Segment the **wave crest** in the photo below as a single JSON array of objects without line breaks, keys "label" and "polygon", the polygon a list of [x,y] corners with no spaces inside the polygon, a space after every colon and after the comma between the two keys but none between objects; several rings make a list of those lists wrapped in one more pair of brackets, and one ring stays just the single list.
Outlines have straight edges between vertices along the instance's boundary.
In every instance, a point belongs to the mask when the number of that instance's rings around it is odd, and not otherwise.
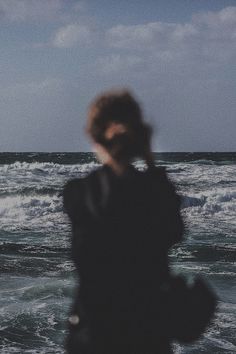
[{"label": "wave crest", "polygon": [[226,216],[233,216],[236,210],[236,190],[226,189],[227,190],[222,190],[210,192],[204,194],[186,195],[182,195],[182,200],[181,205],[182,209],[186,209],[187,213],[207,214],[212,215],[218,213],[224,214]]}]

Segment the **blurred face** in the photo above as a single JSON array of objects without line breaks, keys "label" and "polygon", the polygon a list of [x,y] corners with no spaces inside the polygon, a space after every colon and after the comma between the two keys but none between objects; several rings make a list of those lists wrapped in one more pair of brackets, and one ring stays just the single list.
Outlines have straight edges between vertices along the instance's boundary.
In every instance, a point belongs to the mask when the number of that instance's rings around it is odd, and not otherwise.
[{"label": "blurred face", "polygon": [[104,134],[106,139],[109,140],[110,140],[115,136],[119,134],[122,134],[127,132],[128,130],[127,126],[121,123],[113,122],[111,122],[106,129],[105,134]]},{"label": "blurred face", "polygon": [[[94,152],[95,152],[97,157],[101,163],[106,164],[110,164],[108,163],[114,162],[118,163],[122,165],[127,163],[126,158],[121,161],[116,161],[116,160],[103,145],[100,144],[93,141]],[[110,122],[106,128],[104,132],[104,138],[108,141],[112,140],[115,136],[120,135],[121,135],[127,132],[128,128],[124,124],[115,122]]]},{"label": "blurred face", "polygon": [[111,159],[111,157],[107,150],[101,145],[97,143],[93,143],[93,149],[99,161],[103,164],[109,163],[109,162]]}]

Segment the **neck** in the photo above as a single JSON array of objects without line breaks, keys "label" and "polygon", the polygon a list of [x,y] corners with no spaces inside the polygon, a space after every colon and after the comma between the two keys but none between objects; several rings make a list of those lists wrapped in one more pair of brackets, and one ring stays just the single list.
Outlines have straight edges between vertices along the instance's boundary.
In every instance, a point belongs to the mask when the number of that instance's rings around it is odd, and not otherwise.
[{"label": "neck", "polygon": [[107,162],[106,160],[106,165],[108,165],[113,171],[116,175],[121,176],[127,169],[130,164],[128,163],[130,162],[123,162],[125,161],[119,162],[111,158]]}]

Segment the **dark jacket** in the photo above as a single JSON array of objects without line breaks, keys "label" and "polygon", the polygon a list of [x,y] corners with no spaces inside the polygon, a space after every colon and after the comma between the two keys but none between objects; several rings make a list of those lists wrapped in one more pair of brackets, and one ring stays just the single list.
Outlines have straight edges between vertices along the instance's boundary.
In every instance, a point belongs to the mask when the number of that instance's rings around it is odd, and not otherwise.
[{"label": "dark jacket", "polygon": [[[78,271],[79,279],[78,293],[76,297],[73,312],[79,316],[80,320],[79,324],[71,327],[71,332],[68,344],[68,352],[73,353],[140,353],[169,353],[169,339],[161,331],[161,324],[157,317],[160,306],[159,295],[161,286],[169,274],[168,259],[167,253],[170,247],[182,239],[183,225],[180,213],[180,200],[173,185],[168,179],[164,168],[150,168],[143,172],[137,170],[131,165],[122,177],[115,175],[109,166],[105,165],[84,178],[71,180],[65,185],[63,194],[65,210],[71,220],[72,228],[72,256]],[[85,349],[78,350],[82,339],[83,344]]]}]

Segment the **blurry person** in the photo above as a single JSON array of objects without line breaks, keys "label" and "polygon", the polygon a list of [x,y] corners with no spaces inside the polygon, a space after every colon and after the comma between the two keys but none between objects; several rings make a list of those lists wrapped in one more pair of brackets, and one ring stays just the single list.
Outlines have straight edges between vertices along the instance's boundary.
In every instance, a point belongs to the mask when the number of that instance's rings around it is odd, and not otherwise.
[{"label": "blurry person", "polygon": [[[182,240],[183,224],[180,213],[180,200],[163,167],[155,167],[150,148],[151,129],[143,120],[141,108],[131,93],[127,90],[108,91],[95,99],[89,107],[87,125],[87,131],[102,166],[85,177],[71,180],[65,185],[63,193],[64,208],[70,219],[72,227],[72,255],[78,274],[78,287],[69,319],[69,335],[67,339],[67,352],[71,354],[142,354],[171,353],[171,335],[164,329],[162,312],[163,304],[163,296],[161,290],[169,277],[168,252],[171,247]],[[147,167],[142,171],[136,169],[133,164],[136,159],[143,159]]]}]

